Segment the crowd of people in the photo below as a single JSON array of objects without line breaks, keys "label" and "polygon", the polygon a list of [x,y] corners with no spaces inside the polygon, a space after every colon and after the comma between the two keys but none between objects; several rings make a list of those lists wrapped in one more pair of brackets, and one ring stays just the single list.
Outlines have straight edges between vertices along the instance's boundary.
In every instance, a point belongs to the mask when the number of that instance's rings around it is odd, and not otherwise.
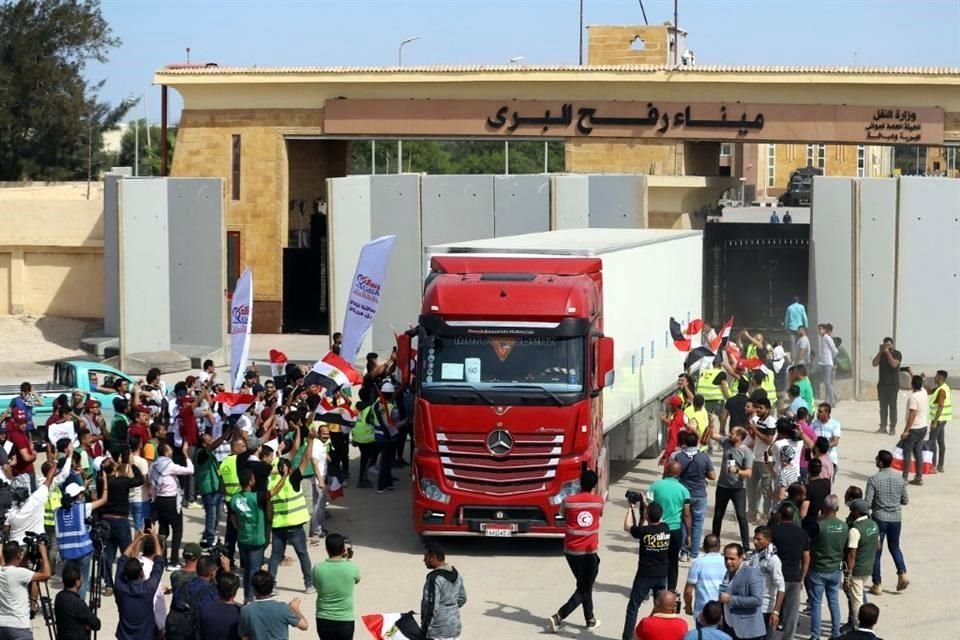
[{"label": "crowd of people", "polygon": [[[815,352],[806,333],[806,311],[797,299],[787,310],[784,324],[794,336],[789,349],[744,330],[712,358],[688,362],[661,417],[667,436],[662,458],[663,478],[652,483],[645,493],[628,491],[623,530],[639,541],[639,563],[626,608],[621,640],[794,639],[802,615],[809,618],[809,638],[819,638],[824,628],[823,603],[826,598],[830,638],[872,638],[880,610],[866,599],[884,594],[881,571],[884,542],[897,571],[896,591],[903,592],[910,584],[900,544],[902,509],[908,504],[907,484],[922,485],[925,451],[933,448],[936,462],[927,471],[943,472],[943,432],[953,413],[946,371],[938,371],[932,382],[902,365],[902,356],[887,337],[873,362],[879,369],[880,433],[899,435],[899,441],[880,448],[875,457],[876,472],[861,486],[839,487],[841,423],[832,415],[836,400],[833,369],[840,352],[829,323],[818,326],[819,342]],[[588,629],[598,626],[592,603],[592,589],[598,573],[598,538],[603,502],[593,495],[596,475],[586,470],[580,482],[581,492],[565,500],[566,558],[577,584],[574,596],[547,621],[555,633],[573,611],[582,606]],[[901,371],[910,377],[905,427],[898,434],[896,411]],[[733,503],[739,542],[720,544],[727,508]],[[823,400],[817,404],[807,367],[816,367]],[[712,526],[705,527],[710,483],[715,483]],[[655,601],[651,615],[636,622],[641,605],[651,595]],[[705,344],[716,340],[711,325],[703,326]],[[680,564],[690,564],[681,593]],[[693,617],[694,628],[689,629],[684,614]]]},{"label": "crowd of people", "polygon": [[[304,593],[317,597],[315,628],[321,640],[342,640],[354,637],[353,589],[360,579],[349,538],[328,530],[327,503],[356,476],[356,489],[372,489],[374,475],[378,495],[393,490],[393,468],[403,467],[412,403],[408,390],[394,380],[395,354],[384,362],[371,352],[355,402],[351,385],[337,386],[314,371],[289,364],[276,376],[262,376],[254,366],[243,374],[243,385],[234,393],[210,360],[199,375],[190,375],[168,387],[157,368],[133,384],[118,378],[112,393],[112,418],[106,420],[99,402],[79,393],[55,398],[52,418],[44,425],[34,425],[32,411],[41,400],[27,388],[0,417],[0,468],[12,499],[4,517],[6,536],[0,569],[0,639],[32,638],[31,619],[41,613],[62,640],[87,639],[102,626],[96,612],[104,600],[114,602],[120,618],[114,635],[122,640],[231,640],[280,640],[288,637],[288,628],[309,629],[298,598],[284,604],[276,599],[276,577],[289,547],[297,557]],[[423,559],[428,571],[421,608],[422,639],[447,640],[460,635],[459,609],[467,602],[463,580],[438,544],[429,544]],[[198,540],[184,540],[184,510],[203,509],[203,530]],[[46,612],[40,586],[59,573],[63,587]],[[325,561],[312,563],[309,548],[324,546]],[[360,449],[359,464],[351,475],[350,444]],[[48,433],[73,436],[42,442]],[[338,353],[340,336],[336,334],[330,352]]]}]

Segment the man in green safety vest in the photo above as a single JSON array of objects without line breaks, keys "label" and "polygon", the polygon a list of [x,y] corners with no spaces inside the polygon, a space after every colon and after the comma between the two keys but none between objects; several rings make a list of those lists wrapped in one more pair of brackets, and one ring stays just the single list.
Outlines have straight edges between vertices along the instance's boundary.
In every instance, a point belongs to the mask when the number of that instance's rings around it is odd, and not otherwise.
[{"label": "man in green safety vest", "polygon": [[[300,449],[301,430],[296,429],[293,444],[287,456],[280,456],[268,485],[275,488],[279,484],[279,491],[271,491],[272,519],[272,547],[269,563],[270,574],[276,575],[288,544],[293,547],[298,557],[304,582],[305,593],[313,593],[312,575],[304,525],[309,521],[311,516],[303,490],[303,473],[310,459],[309,455],[300,455],[299,465],[294,469],[291,459]],[[307,442],[307,451],[313,446],[316,436],[315,432],[309,432]]]},{"label": "man in green safety vest", "polygon": [[952,419],[952,409],[951,390],[947,383],[948,372],[944,370],[937,370],[935,378],[936,387],[930,396],[929,416],[930,420],[930,434],[928,439],[932,446],[930,447],[933,451],[933,463],[938,473],[942,473],[944,469],[945,439],[944,435],[946,423]]},{"label": "man in green safety vest", "polygon": [[231,454],[222,461],[219,466],[219,472],[222,479],[226,506],[227,504],[227,524],[224,542],[226,553],[233,566],[237,541],[237,530],[233,520],[229,515],[231,500],[241,489],[237,463],[239,455],[246,452],[246,438],[240,433],[231,440]]},{"label": "man in green safety vest", "polygon": [[[251,581],[253,576],[262,566],[265,548],[267,540],[266,527],[272,516],[272,498],[282,490],[285,482],[278,481],[270,492],[264,491],[258,492],[254,491],[256,480],[251,469],[244,468],[239,471],[239,478],[242,488],[240,492],[234,494],[230,501],[231,510],[230,517],[237,532],[237,540],[243,566],[243,578],[245,601],[249,603],[255,599]],[[280,479],[285,480],[290,471],[288,466]]]},{"label": "man in green safety vest", "polygon": [[697,393],[703,397],[707,412],[718,419],[724,407],[725,402],[731,395],[727,380],[728,376],[722,365],[722,360],[718,359],[713,361],[710,366],[701,368],[697,385]]},{"label": "man in green safety vest", "polygon": [[855,499],[848,504],[853,521],[849,528],[845,562],[843,587],[848,597],[848,623],[840,629],[842,634],[856,628],[857,617],[860,607],[865,603],[865,585],[871,576],[876,555],[881,548],[879,544],[879,528],[876,522],[869,517],[870,506],[864,499]]}]

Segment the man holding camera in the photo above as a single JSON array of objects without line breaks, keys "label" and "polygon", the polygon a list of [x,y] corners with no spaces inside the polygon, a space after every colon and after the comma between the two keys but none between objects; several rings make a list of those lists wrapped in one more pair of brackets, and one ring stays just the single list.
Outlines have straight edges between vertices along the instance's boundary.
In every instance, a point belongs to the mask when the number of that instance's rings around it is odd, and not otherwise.
[{"label": "man holding camera", "polygon": [[[626,495],[629,504],[624,519],[623,529],[639,541],[639,554],[637,571],[635,575],[626,612],[622,636],[622,640],[633,640],[637,615],[640,606],[652,590],[655,599],[667,588],[668,554],[671,538],[669,526],[662,521],[663,509],[660,504],[654,502],[645,508],[643,496],[638,492],[628,491]],[[634,508],[635,504],[639,507],[639,520]]]},{"label": "man holding camera", "polygon": [[887,429],[889,424],[889,434],[893,435],[896,431],[897,415],[897,400],[900,383],[900,367],[902,360],[902,354],[894,348],[894,340],[890,337],[885,337],[872,361],[872,366],[878,367],[878,382],[877,386],[880,414],[880,425],[877,433],[888,433]]},{"label": "man holding camera", "polygon": [[343,535],[332,533],[325,538],[325,543],[328,559],[312,568],[312,581],[317,593],[316,610],[316,623],[319,640],[352,640],[354,633],[355,622],[354,593],[356,584],[360,582],[360,573],[356,564],[351,561],[354,552]]},{"label": "man holding camera", "polygon": [[33,638],[30,620],[29,586],[35,582],[45,582],[51,577],[51,569],[45,543],[41,540],[37,546],[41,564],[40,570],[35,572],[20,566],[23,560],[24,550],[16,541],[5,542],[2,551],[4,566],[0,567],[0,637],[11,640],[29,640]]},{"label": "man holding camera", "polygon": [[582,472],[580,479],[580,492],[564,499],[562,510],[566,525],[564,544],[564,551],[567,563],[576,579],[576,591],[560,609],[548,621],[552,632],[557,633],[562,625],[562,621],[582,604],[587,628],[595,629],[600,625],[594,614],[592,595],[592,589],[598,573],[599,563],[598,555],[600,518],[603,510],[603,498],[593,493],[598,481],[598,476],[594,471],[587,469]]}]

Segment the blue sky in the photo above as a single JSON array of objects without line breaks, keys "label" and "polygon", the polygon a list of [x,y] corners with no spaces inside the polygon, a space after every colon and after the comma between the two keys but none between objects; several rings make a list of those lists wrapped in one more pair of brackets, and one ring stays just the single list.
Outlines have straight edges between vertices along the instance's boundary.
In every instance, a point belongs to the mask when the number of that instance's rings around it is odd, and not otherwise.
[{"label": "blue sky", "polygon": [[[102,0],[104,15],[123,45],[112,53],[108,64],[88,66],[88,77],[107,80],[103,96],[115,104],[130,94],[141,94],[150,84],[153,71],[167,64],[186,60],[185,47],[191,47],[191,61],[235,66],[320,65],[395,65],[399,41],[414,35],[422,38],[404,48],[404,64],[500,64],[522,55],[526,64],[577,63],[579,0],[216,0]],[[680,26],[689,31],[688,46],[696,52],[698,64],[736,64],[927,65],[960,67],[960,0],[680,0]],[[643,24],[638,0],[585,0],[585,24]],[[651,25],[672,19],[673,0],[643,0]],[[150,89],[150,120],[159,121],[159,89]],[[179,112],[179,96],[171,91],[172,111]]]}]

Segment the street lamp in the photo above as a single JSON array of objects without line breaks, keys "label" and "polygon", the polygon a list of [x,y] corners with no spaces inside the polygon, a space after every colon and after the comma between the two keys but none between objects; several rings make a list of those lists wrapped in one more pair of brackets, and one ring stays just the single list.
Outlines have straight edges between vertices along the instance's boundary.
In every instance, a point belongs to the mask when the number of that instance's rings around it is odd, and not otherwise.
[{"label": "street lamp", "polygon": [[[414,36],[409,38],[402,40],[398,48],[398,67],[402,67],[403,61],[403,47],[422,38],[419,36]],[[402,173],[402,160],[403,156],[402,145],[402,140],[398,139],[397,146],[397,154],[398,158],[397,167],[397,174]]]},{"label": "street lamp", "polygon": [[522,56],[516,56],[509,59],[509,63],[513,64],[514,63],[521,62],[519,61],[525,60],[525,56],[520,55]]},{"label": "street lamp", "polygon": [[[504,140],[504,158],[505,166],[504,164],[505,175],[509,175],[509,140]],[[515,56],[510,58],[509,61],[510,64],[514,64],[519,62],[525,59],[525,56]]]}]

